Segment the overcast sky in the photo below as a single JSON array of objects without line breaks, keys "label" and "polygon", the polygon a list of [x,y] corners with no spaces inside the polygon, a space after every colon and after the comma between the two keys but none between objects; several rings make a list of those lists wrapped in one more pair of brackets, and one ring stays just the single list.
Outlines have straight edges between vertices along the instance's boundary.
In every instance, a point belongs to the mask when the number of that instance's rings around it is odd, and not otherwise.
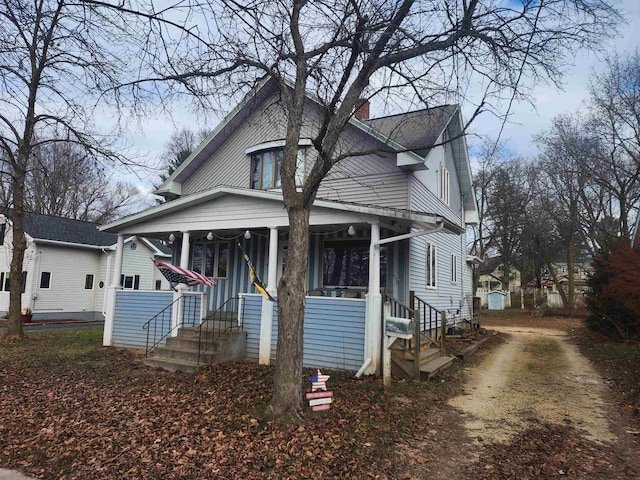
[{"label": "overcast sky", "polygon": [[[527,103],[514,103],[511,113],[510,120],[504,127],[502,138],[507,141],[510,149],[518,155],[526,157],[535,156],[536,149],[532,136],[549,128],[554,117],[563,113],[571,113],[581,109],[585,100],[588,96],[588,80],[591,73],[603,71],[602,59],[589,52],[581,52],[573,59],[567,59],[567,71],[562,92],[554,86],[538,86],[535,90],[535,108]],[[206,122],[202,119],[197,119],[187,106],[177,107],[171,109],[171,115],[163,114],[145,118],[138,128],[131,129],[130,141],[141,156],[150,164],[159,158],[166,142],[174,131],[182,127],[188,127],[196,130],[205,127],[212,130],[218,122],[220,118],[213,116]],[[609,52],[617,51],[621,56],[640,48],[640,0],[619,0],[628,21],[627,26],[622,26],[618,36],[612,35]],[[500,131],[501,121],[490,114],[484,114],[476,119],[472,127],[472,132],[495,139]],[[157,177],[154,175],[137,180],[128,175],[129,178],[148,190]],[[476,138],[472,136],[469,140],[472,147]],[[377,108],[372,104],[372,115]]]}]

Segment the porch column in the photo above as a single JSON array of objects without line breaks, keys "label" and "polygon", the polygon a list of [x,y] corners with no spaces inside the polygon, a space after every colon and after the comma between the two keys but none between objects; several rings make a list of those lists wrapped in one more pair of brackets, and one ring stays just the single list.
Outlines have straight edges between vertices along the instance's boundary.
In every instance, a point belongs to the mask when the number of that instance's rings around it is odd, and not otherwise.
[{"label": "porch column", "polygon": [[[176,336],[178,328],[180,325],[183,315],[183,302],[178,301],[189,288],[187,285],[180,283],[176,287],[173,297],[174,301],[174,306],[172,310],[171,336]],[[186,231],[182,233],[182,239],[180,261],[180,268],[189,269],[190,245],[190,232]]]},{"label": "porch column", "polygon": [[[262,301],[259,354],[259,364],[269,365],[270,361],[272,334],[273,312],[274,304],[263,296]],[[275,298],[277,290],[278,232],[277,228],[270,228],[268,259],[267,291]]]},{"label": "porch column", "polygon": [[189,264],[190,246],[190,232],[182,232],[183,236],[182,237],[182,243],[180,261],[180,267],[183,268],[188,269]]},{"label": "porch column", "polygon": [[365,360],[371,359],[369,366],[365,369],[364,374],[374,374],[379,373],[381,364],[380,354],[381,352],[381,333],[382,296],[380,292],[380,246],[378,243],[380,239],[380,226],[378,222],[371,222],[371,236],[369,258],[369,279],[368,292],[366,298],[365,348]]},{"label": "porch column", "polygon": [[111,282],[106,292],[107,298],[105,313],[105,320],[103,332],[103,346],[110,346],[112,343],[112,336],[115,308],[116,292],[122,289],[121,282],[124,246],[124,236],[118,234],[115,255],[115,263],[113,273],[110,280],[108,277],[106,280]]}]

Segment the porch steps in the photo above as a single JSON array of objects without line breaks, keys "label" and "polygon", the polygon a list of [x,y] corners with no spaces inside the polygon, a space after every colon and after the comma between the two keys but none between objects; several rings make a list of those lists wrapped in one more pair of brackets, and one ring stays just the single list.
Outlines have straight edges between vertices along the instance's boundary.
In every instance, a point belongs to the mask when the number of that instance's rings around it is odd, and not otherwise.
[{"label": "porch steps", "polygon": [[[428,378],[432,378],[445,369],[451,366],[457,357],[449,356],[442,356],[440,349],[436,347],[429,341],[421,343],[420,350],[420,372],[427,374]],[[400,346],[391,346],[391,356],[394,367],[392,371],[401,376],[407,378],[413,377],[415,373],[414,368],[414,352]]]},{"label": "porch steps", "polygon": [[195,372],[202,366],[229,361],[239,361],[244,360],[245,354],[246,332],[235,329],[226,332],[205,352],[200,352],[200,364],[198,360],[199,337],[195,328],[179,328],[176,337],[167,338],[166,344],[155,348],[152,355],[142,361],[145,365],[162,369],[173,372],[179,371],[190,372]]}]

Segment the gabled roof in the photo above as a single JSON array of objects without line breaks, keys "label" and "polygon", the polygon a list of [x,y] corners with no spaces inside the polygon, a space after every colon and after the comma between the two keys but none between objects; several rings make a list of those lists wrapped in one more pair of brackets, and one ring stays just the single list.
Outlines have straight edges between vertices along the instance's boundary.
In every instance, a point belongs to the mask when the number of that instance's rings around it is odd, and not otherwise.
[{"label": "gabled roof", "polygon": [[425,158],[444,130],[459,107],[455,105],[444,105],[436,107],[389,116],[363,120],[361,121],[387,138]]},{"label": "gabled roof", "polygon": [[[98,230],[98,223],[55,216],[33,213],[25,213],[24,226],[25,233],[37,242],[57,242],[82,246],[108,248],[117,243],[117,235]],[[168,247],[158,240],[141,238],[156,254],[165,256],[170,255],[171,251]],[[11,210],[5,215],[11,220]]]},{"label": "gabled roof", "polygon": [[35,240],[46,240],[95,246],[110,246],[117,242],[117,235],[99,231],[97,223],[41,214],[30,213],[26,213],[24,226],[25,232]]}]

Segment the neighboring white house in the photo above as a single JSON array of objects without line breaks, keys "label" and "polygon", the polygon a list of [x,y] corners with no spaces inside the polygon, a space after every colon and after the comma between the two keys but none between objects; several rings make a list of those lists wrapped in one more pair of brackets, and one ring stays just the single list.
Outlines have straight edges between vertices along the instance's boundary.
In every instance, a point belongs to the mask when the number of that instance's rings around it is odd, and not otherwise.
[{"label": "neighboring white house", "polygon": [[[346,158],[334,167],[321,184],[310,215],[309,255],[305,325],[304,365],[358,370],[363,363],[365,373],[379,372],[383,294],[407,304],[417,298],[451,317],[470,317],[472,274],[466,246],[466,226],[479,221],[460,108],[457,104],[439,107],[376,119],[352,118],[343,134],[341,147],[367,152]],[[134,234],[164,240],[175,239],[174,259],[181,267],[193,269],[215,279],[218,286],[205,289],[204,311],[213,312],[231,297],[243,295],[242,323],[247,335],[247,359],[268,363],[275,358],[277,311],[275,304],[254,293],[237,241],[248,254],[271,295],[276,295],[276,286],[286,262],[289,224],[280,189],[279,168],[287,121],[278,99],[277,84],[269,79],[256,88],[167,179],[157,192],[173,200],[106,225],[100,229],[126,238]],[[108,308],[104,344],[137,347],[145,345],[141,319],[154,315],[123,315],[128,310],[140,311],[142,305],[170,304],[171,298],[121,294],[116,270],[113,275],[114,303]],[[322,109],[314,99],[306,99],[296,178],[303,181],[315,150],[311,139],[316,134]]]},{"label": "neighboring white house", "polygon": [[[34,319],[60,319],[65,318],[104,319],[107,279],[113,271],[117,236],[99,231],[95,223],[52,216],[28,213],[25,217],[25,232],[27,240],[27,248],[24,259],[22,307],[28,307],[32,309]],[[157,241],[132,236],[125,239],[124,245],[122,275],[124,288],[145,290],[156,289],[169,289],[169,284],[152,262],[152,258],[171,258],[167,248]],[[12,226],[10,217],[0,214],[0,315],[6,315],[9,307],[9,274],[12,255]]]}]

